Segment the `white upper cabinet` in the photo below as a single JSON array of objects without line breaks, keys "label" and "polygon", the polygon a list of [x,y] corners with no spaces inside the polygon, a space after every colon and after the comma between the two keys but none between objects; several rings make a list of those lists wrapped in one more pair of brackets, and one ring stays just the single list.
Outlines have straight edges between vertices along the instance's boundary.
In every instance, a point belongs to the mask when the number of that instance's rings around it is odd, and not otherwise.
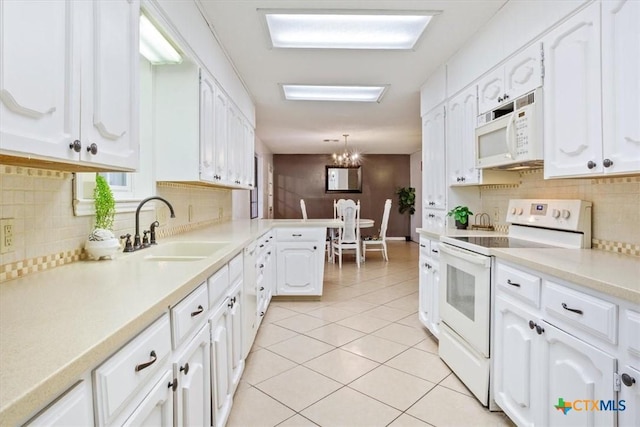
[{"label": "white upper cabinet", "polygon": [[447,176],[449,185],[466,184],[477,184],[479,180],[479,172],[475,167],[475,131],[477,115],[477,87],[473,85],[451,99],[448,104],[447,127]]},{"label": "white upper cabinet", "polygon": [[602,162],[605,173],[627,173],[640,171],[640,25],[640,2],[632,0],[602,1],[602,31],[603,133],[603,145]]},{"label": "white upper cabinet", "polygon": [[214,182],[216,177],[215,126],[215,113],[216,91],[215,81],[206,73],[201,70],[200,81],[200,166],[199,171],[201,180],[205,181]]},{"label": "white upper cabinet", "polygon": [[534,43],[508,60],[502,65],[491,71],[478,82],[478,109],[479,113],[484,113],[494,108],[503,102],[514,99],[542,85],[541,48],[539,44]]},{"label": "white upper cabinet", "polygon": [[431,209],[445,209],[446,194],[445,175],[445,105],[440,105],[425,115],[423,117],[422,149],[423,155],[423,207]]},{"label": "white upper cabinet", "polygon": [[214,120],[215,148],[214,152],[215,158],[215,172],[214,177],[216,181],[229,182],[227,166],[228,158],[228,127],[227,110],[228,100],[224,92],[218,87],[215,94],[214,105]]},{"label": "white upper cabinet", "polygon": [[602,172],[602,131],[600,49],[600,3],[595,2],[557,27],[543,39],[545,64],[544,99],[544,142],[545,178],[596,174]]},{"label": "white upper cabinet", "polygon": [[0,153],[14,157],[29,157],[71,164],[71,169],[134,170],[138,164],[138,32],[139,0],[118,0],[107,2],[93,1],[81,2],[67,1],[45,2],[1,2],[0,10]]}]

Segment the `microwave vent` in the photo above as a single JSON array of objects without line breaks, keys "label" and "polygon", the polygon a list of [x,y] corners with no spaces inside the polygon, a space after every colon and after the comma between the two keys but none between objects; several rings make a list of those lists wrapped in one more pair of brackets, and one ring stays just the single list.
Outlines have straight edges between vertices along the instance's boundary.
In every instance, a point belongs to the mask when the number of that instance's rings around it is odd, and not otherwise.
[{"label": "microwave vent", "polygon": [[517,99],[516,98],[515,104],[515,108],[516,110],[521,108],[527,105],[533,104],[535,101],[535,97],[534,92],[532,92]]}]

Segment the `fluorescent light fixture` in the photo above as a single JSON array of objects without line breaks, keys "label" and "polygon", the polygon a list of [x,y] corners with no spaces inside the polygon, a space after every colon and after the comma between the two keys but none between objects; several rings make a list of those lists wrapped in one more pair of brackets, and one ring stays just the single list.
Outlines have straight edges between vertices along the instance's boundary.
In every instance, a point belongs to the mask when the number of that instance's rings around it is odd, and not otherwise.
[{"label": "fluorescent light fixture", "polygon": [[273,47],[280,48],[312,48],[345,49],[412,49],[432,18],[433,12],[420,14],[416,12],[404,15],[381,12],[368,14],[348,12],[343,14],[339,12],[307,13],[266,12],[265,16]]},{"label": "fluorescent light fixture", "polygon": [[286,84],[282,86],[286,100],[334,101],[376,102],[378,102],[381,98],[387,86],[340,86],[318,85],[296,85]]},{"label": "fluorescent light fixture", "polygon": [[178,64],[182,62],[182,57],[178,52],[146,16],[141,14],[139,23],[140,27],[140,52],[152,65],[167,64]]}]

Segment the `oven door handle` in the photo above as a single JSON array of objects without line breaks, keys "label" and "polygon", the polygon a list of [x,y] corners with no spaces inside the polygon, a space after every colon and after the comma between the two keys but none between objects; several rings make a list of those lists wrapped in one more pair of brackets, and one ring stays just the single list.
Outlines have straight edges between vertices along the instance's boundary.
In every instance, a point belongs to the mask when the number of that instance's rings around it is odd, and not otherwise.
[{"label": "oven door handle", "polygon": [[490,267],[490,257],[479,254],[476,254],[466,250],[460,249],[447,245],[442,244],[440,247],[440,252],[454,257],[459,258],[474,264],[483,266],[484,267]]}]

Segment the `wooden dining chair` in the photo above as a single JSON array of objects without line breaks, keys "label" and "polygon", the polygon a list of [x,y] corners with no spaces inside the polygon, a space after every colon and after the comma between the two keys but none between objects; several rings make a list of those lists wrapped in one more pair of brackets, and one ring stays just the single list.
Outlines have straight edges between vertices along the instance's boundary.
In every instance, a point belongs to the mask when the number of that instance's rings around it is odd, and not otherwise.
[{"label": "wooden dining chair", "polygon": [[306,206],[304,199],[300,199],[300,204],[303,220],[307,220],[308,219],[307,215]]},{"label": "wooden dining chair", "polygon": [[379,235],[362,241],[363,261],[366,261],[366,251],[381,251],[385,261],[389,261],[386,240],[386,235],[391,206],[392,202],[390,198],[385,201],[380,231]]},{"label": "wooden dining chair", "polygon": [[332,244],[333,258],[335,263],[335,258],[338,257],[340,269],[342,266],[342,253],[346,250],[354,250],[355,252],[357,266],[360,268],[361,253],[360,240],[360,229],[359,225],[360,215],[360,205],[359,200],[357,203],[352,200],[348,200],[341,204],[341,209],[343,224],[338,230],[338,234],[337,238]]}]

